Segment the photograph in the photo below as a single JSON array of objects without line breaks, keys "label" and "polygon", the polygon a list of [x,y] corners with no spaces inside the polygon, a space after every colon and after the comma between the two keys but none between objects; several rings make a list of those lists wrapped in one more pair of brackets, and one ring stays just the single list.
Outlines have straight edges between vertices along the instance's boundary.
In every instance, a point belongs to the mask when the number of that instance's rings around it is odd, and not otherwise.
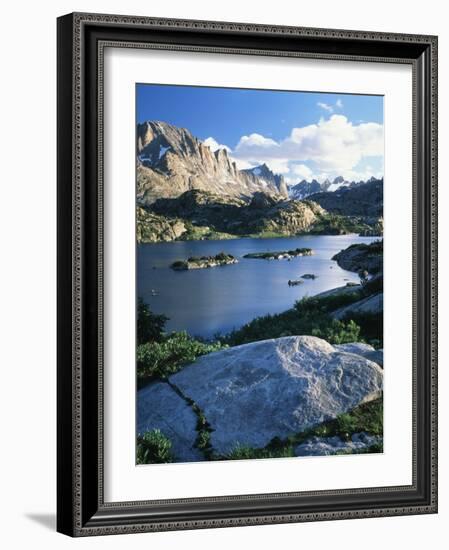
[{"label": "photograph", "polygon": [[[390,15],[368,29],[344,12],[344,26],[317,18],[314,25],[288,17],[276,24],[279,8],[253,22],[213,20],[204,12],[197,18],[74,12],[57,17],[57,532],[76,537],[220,528],[365,519],[353,540],[362,540],[371,518],[438,514],[437,356],[438,35],[408,30],[402,14]],[[329,3],[335,16],[342,11]]]},{"label": "photograph", "polygon": [[384,96],[301,90],[253,89],[176,85],[141,82],[135,84],[136,216],[136,465],[255,459],[328,457],[383,453],[383,186],[395,183],[384,179]]}]

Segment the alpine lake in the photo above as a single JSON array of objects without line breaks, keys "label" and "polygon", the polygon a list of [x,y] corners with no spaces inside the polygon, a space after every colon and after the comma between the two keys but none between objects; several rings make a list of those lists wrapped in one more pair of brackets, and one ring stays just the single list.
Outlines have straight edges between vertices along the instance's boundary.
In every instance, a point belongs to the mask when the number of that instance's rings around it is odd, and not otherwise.
[{"label": "alpine lake", "polygon": [[[169,319],[166,325],[166,331],[186,331],[192,336],[211,339],[218,334],[225,334],[244,325],[256,317],[285,311],[293,306],[296,300],[351,283],[359,283],[358,274],[341,269],[331,258],[342,249],[357,243],[371,243],[379,237],[363,237],[355,235],[323,236],[307,236],[263,239],[255,238],[244,238],[224,240],[179,241],[137,245],[137,295],[147,303],[153,312],[166,315]],[[232,255],[239,261],[235,264],[199,269],[176,271],[170,267],[173,262],[193,257],[214,256],[221,252]],[[312,255],[275,260],[244,258],[245,254],[292,250],[298,248],[312,248]],[[302,281],[297,284],[289,285],[289,281]],[[304,274],[315,278],[301,278]]]}]

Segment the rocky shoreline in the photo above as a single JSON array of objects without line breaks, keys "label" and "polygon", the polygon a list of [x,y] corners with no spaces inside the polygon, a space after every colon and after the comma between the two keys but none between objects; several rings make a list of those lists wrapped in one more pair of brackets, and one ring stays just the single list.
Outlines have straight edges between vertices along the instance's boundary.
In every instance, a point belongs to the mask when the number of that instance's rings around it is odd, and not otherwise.
[{"label": "rocky shoreline", "polygon": [[336,254],[331,258],[343,269],[350,271],[357,272],[365,271],[369,274],[375,275],[381,273],[383,269],[383,241],[379,240],[369,244],[362,243],[358,244],[354,244]]}]

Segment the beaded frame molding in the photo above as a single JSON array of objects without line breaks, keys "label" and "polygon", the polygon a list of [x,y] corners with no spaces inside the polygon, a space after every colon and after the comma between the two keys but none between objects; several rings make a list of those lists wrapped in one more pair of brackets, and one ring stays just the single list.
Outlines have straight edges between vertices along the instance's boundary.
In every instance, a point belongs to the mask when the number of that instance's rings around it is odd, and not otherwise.
[{"label": "beaded frame molding", "polygon": [[[437,37],[432,36],[279,26],[80,13],[58,17],[58,380],[58,463],[57,530],[71,536],[81,536],[234,526],[430,513],[437,511]],[[385,487],[307,492],[157,500],[133,502],[104,502],[103,491],[103,79],[103,52],[109,45],[118,48],[139,48],[210,52],[226,55],[284,56],[355,61],[411,64],[413,73],[413,324],[413,480],[410,486]]]}]

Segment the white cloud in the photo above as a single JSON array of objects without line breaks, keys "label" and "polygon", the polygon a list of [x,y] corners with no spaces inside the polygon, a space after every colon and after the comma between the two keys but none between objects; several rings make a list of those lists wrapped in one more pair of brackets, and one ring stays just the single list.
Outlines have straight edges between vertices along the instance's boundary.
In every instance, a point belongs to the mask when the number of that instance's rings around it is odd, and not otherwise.
[{"label": "white cloud", "polygon": [[335,106],[340,109],[344,108],[343,107],[343,103],[341,99],[337,99],[335,103]]},{"label": "white cloud", "polygon": [[344,115],[334,114],[327,120],[322,119],[316,124],[292,129],[289,137],[279,142],[258,134],[242,137],[232,154],[236,159],[245,160],[254,164],[265,162],[271,167],[274,163],[282,166],[283,174],[287,172],[285,168],[288,163],[301,163],[312,162],[316,173],[326,173],[338,175],[354,169],[362,159],[372,156],[377,157],[383,157],[383,125],[375,123],[365,123],[357,125],[352,124]]},{"label": "white cloud", "polygon": [[[219,143],[213,137],[209,137],[203,142],[213,150],[226,149],[232,159],[240,170],[254,167],[265,162],[273,172],[284,175],[288,182],[293,183],[301,179],[322,181],[327,178],[332,179],[339,174],[349,180],[365,180],[372,176],[382,177],[384,146],[383,125],[371,122],[353,123],[344,115],[334,113],[327,119],[322,118],[317,123],[302,127],[293,128],[286,139],[278,141],[257,133],[242,136],[234,149]],[[374,169],[369,166],[369,158],[372,158]]]},{"label": "white cloud", "polygon": [[300,160],[307,160],[315,162],[320,171],[341,171],[353,168],[365,156],[378,156],[383,154],[383,126],[375,123],[368,123],[355,126],[343,115],[334,114],[327,120],[322,120],[318,123],[301,128],[294,128],[289,138],[283,142],[283,147],[289,155],[294,155]]},{"label": "white cloud", "polygon": [[291,173],[298,177],[302,180],[304,179],[309,181],[313,179],[315,177],[311,168],[304,164],[297,164],[292,166]]},{"label": "white cloud", "polygon": [[[268,166],[273,173],[278,174],[282,174],[284,175],[289,173],[290,171],[289,163],[288,159],[279,159],[273,158],[271,159],[267,159],[264,161]],[[256,163],[261,165],[261,162]]]},{"label": "white cloud", "polygon": [[203,144],[207,146],[211,149],[212,153],[219,149],[224,149],[228,151],[229,152],[231,152],[231,147],[230,149],[227,145],[219,144],[213,137],[209,137],[203,141]]},{"label": "white cloud", "polygon": [[356,170],[351,170],[345,171],[341,174],[346,180],[351,181],[365,181],[373,176],[378,179],[383,177],[383,170],[375,170],[368,166],[364,169]]},{"label": "white cloud", "polygon": [[255,162],[250,162],[246,160],[233,157],[234,156],[230,155],[231,160],[235,162],[238,169],[240,170],[249,169],[255,167],[261,163]]},{"label": "white cloud", "polygon": [[236,151],[243,152],[247,151],[249,153],[254,150],[259,148],[266,149],[279,146],[277,142],[270,138],[268,138],[256,133],[254,133],[247,136],[245,135],[241,137],[235,149]]},{"label": "white cloud", "polygon": [[317,105],[317,106],[326,111],[330,113],[332,113],[334,112],[334,108],[330,105],[326,103],[322,102],[318,102]]}]

